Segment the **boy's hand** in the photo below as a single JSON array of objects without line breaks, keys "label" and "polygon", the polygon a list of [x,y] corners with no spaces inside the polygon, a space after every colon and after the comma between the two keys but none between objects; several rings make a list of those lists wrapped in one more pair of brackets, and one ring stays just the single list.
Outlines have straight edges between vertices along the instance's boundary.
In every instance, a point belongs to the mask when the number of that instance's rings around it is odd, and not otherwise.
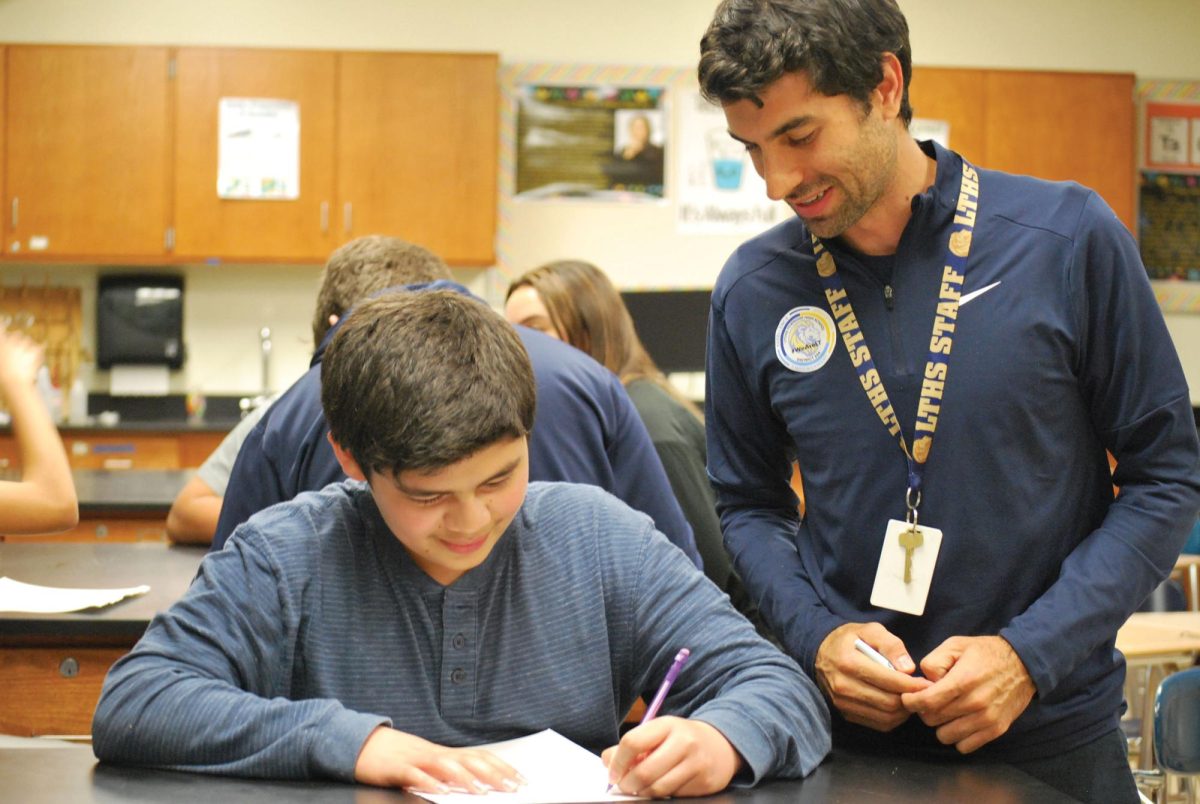
[{"label": "boy's hand", "polygon": [[514,792],[525,780],[515,769],[494,755],[484,750],[468,748],[449,748],[391,728],[380,726],[369,736],[360,752],[355,767],[355,780],[362,783],[385,787],[399,787],[435,793],[448,793],[455,789],[473,793],[484,793],[490,790]]},{"label": "boy's hand", "polygon": [[668,716],[663,716],[633,728],[624,735],[619,744],[603,752],[602,759],[608,767],[610,782],[619,786],[622,792],[656,797],[709,795],[725,789],[742,765],[741,757],[720,731],[705,722]]}]

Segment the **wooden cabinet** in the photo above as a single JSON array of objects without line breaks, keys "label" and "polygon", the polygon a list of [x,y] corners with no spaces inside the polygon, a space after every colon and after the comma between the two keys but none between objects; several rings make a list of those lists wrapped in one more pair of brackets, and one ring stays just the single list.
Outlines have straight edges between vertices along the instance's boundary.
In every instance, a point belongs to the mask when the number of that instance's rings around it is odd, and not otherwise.
[{"label": "wooden cabinet", "polygon": [[65,433],[63,438],[72,469],[140,470],[197,468],[226,435],[220,432],[189,433],[185,434],[167,433],[146,434],[142,433],[115,432],[110,434],[102,433],[73,434]]},{"label": "wooden cabinet", "polygon": [[[278,50],[235,48],[14,45],[0,47],[0,146],[7,168],[0,180],[5,258],[83,260],[104,264],[194,262],[204,260],[323,263],[334,248],[352,238],[369,233],[393,234],[429,247],[454,265],[485,266],[493,264],[496,221],[499,98],[496,55]],[[300,115],[299,197],[275,200],[221,199],[217,192],[220,98],[282,99],[297,102]]]},{"label": "wooden cabinet", "polygon": [[910,96],[916,116],[949,121],[951,147],[982,167],[1054,180],[1074,180],[1097,191],[1130,229],[1135,231],[1135,136],[1134,75],[1111,74],[914,67]]},{"label": "wooden cabinet", "polygon": [[988,75],[988,166],[994,169],[1024,173],[1055,180],[1073,179],[1097,191],[1132,232],[1137,230],[1134,216],[1136,171],[1134,80],[1133,74],[1093,74],[1014,71],[991,71]]},{"label": "wooden cabinet", "polygon": [[[220,443],[227,433],[220,431],[173,432],[152,432],[83,430],[65,430],[61,435],[72,469],[137,470],[165,470],[197,468]],[[0,469],[16,470],[20,465],[20,456],[13,435],[0,435]]]},{"label": "wooden cabinet", "polygon": [[[0,566],[4,566],[4,574],[28,583],[65,588],[121,588],[147,584],[150,591],[112,606],[64,614],[26,614],[18,612],[0,612],[0,676],[5,682],[0,698],[0,734],[86,736],[107,669],[136,643],[153,617],[179,599],[188,588],[205,553],[204,549],[152,544],[56,544],[16,542],[0,543]],[[50,800],[73,800],[59,796],[51,795]],[[14,800],[11,795],[0,794],[0,799]]]},{"label": "wooden cabinet", "polygon": [[81,736],[91,734],[91,722],[105,676],[112,665],[132,648],[131,644],[120,647],[85,647],[70,645],[42,648],[0,648],[0,674],[6,679],[6,705],[0,709],[0,733],[24,736]]},{"label": "wooden cabinet", "polygon": [[72,469],[138,470],[179,468],[177,439],[168,435],[133,435],[125,434],[77,436],[64,434],[63,438]]},{"label": "wooden cabinet", "polygon": [[[200,48],[180,48],[177,53],[175,132],[175,254],[182,259],[268,260],[322,263],[337,243],[330,224],[334,197],[334,112],[337,54],[333,52]],[[218,158],[218,114],[220,98],[275,98],[297,102],[300,116],[299,197],[293,200],[219,199],[217,192]]]},{"label": "wooden cabinet", "polygon": [[416,53],[343,53],[339,55],[337,178],[342,243],[363,234],[389,234],[419,243],[456,265],[487,266],[494,262],[499,107],[496,56]]},{"label": "wooden cabinet", "polygon": [[[493,55],[389,53],[351,53],[183,48],[178,51],[176,133],[176,255],[181,258],[266,259],[322,263],[336,246],[364,234],[391,234],[425,245],[453,264],[486,266],[494,262],[498,133],[497,58]],[[218,103],[223,96],[294,100],[301,110],[300,197],[295,200],[229,200],[216,197]]]},{"label": "wooden cabinet", "polygon": [[[7,47],[0,45],[0,155],[6,154],[6,142],[7,114],[6,91],[7,83],[6,79]],[[8,249],[7,239],[8,235],[7,226],[11,224],[11,217],[8,224],[3,223],[5,210],[0,210],[0,238],[4,238],[0,243],[0,260]],[[0,168],[0,198],[7,202],[8,198],[5,188],[5,171]]]},{"label": "wooden cabinet", "polygon": [[8,46],[6,50],[4,253],[23,260],[42,257],[122,260],[163,256],[169,219],[170,137],[168,50],[162,47]]}]

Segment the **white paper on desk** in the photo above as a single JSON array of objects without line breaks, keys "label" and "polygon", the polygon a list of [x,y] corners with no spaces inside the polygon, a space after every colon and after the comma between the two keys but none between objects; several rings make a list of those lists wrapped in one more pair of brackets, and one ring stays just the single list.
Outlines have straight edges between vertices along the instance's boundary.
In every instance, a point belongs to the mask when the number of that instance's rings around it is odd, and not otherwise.
[{"label": "white paper on desk", "polygon": [[607,770],[599,757],[555,732],[548,729],[524,738],[478,746],[493,753],[517,769],[529,783],[516,792],[489,792],[484,796],[461,793],[443,794],[417,793],[436,804],[568,804],[574,802],[596,802],[636,800],[643,797],[605,793],[608,786]]},{"label": "white paper on desk", "polygon": [[63,613],[110,605],[126,598],[147,593],[151,588],[146,585],[127,588],[107,589],[81,589],[40,586],[20,582],[7,577],[0,577],[0,611],[28,613]]}]

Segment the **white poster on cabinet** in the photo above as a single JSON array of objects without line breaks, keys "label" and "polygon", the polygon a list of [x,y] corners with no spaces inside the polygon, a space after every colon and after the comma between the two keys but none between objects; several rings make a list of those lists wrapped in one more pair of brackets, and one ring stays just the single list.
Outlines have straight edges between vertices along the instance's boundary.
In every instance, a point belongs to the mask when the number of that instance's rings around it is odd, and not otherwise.
[{"label": "white poster on cabinet", "polygon": [[299,197],[300,137],[299,103],[289,100],[254,98],[221,98],[219,102],[217,195],[222,199],[291,200]]},{"label": "white poster on cabinet", "polygon": [[909,134],[918,141],[931,140],[946,148],[950,148],[950,125],[948,121],[936,119],[915,117],[910,121]]}]

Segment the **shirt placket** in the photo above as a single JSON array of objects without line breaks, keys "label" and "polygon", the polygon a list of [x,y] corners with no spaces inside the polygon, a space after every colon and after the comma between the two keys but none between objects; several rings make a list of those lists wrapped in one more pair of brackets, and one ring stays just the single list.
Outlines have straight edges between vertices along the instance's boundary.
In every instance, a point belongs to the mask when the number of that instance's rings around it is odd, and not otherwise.
[{"label": "shirt placket", "polygon": [[442,669],[440,682],[440,694],[443,717],[449,719],[458,717],[467,718],[473,717],[477,677],[477,622],[478,600],[475,592],[448,589],[443,600]]}]

